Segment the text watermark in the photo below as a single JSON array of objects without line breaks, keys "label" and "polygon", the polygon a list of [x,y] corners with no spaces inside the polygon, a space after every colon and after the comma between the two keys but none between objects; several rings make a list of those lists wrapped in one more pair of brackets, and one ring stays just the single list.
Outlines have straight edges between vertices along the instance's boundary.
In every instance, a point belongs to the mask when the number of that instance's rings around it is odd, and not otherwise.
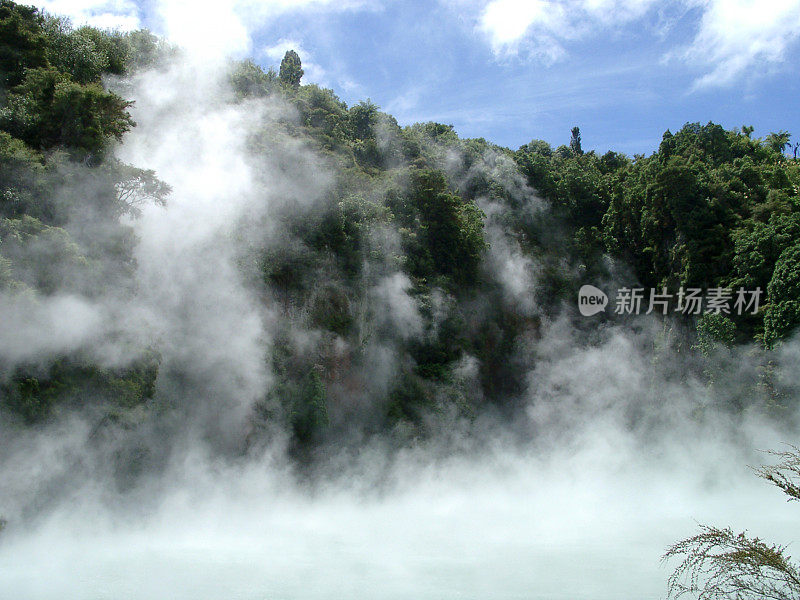
[{"label": "text watermark", "polygon": [[[672,312],[688,315],[713,314],[757,314],[763,292],[759,286],[753,290],[724,288],[720,287],[703,290],[699,288],[681,288],[675,293],[668,292],[667,288],[657,289],[635,288],[621,287],[617,291],[613,305],[615,314],[659,314],[666,315]],[[606,311],[610,298],[600,289],[592,285],[583,285],[578,292],[578,307],[582,315],[589,316]]]}]

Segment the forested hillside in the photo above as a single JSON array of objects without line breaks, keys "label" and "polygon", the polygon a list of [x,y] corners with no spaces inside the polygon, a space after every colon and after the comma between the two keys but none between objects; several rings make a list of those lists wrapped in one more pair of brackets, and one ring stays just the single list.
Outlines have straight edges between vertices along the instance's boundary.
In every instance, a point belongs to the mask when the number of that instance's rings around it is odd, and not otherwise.
[{"label": "forested hillside", "polygon": [[[139,202],[163,202],[169,189],[151,173],[118,162],[109,151],[134,124],[127,110],[131,103],[102,87],[102,77],[112,74],[120,75],[154,60],[160,43],[146,31],[121,36],[86,27],[74,29],[66,19],[39,14],[35,9],[4,1],[0,7],[0,68],[4,85],[0,113],[0,178],[3,193],[0,214],[0,276],[5,316],[35,308],[39,298],[64,293],[93,297],[110,290],[123,295],[130,292],[130,276],[135,267],[131,252],[135,241],[131,228],[120,221],[126,215],[135,215]],[[33,364],[14,360],[15,351],[3,356],[2,404],[29,425],[49,417],[52,405],[63,402],[82,403],[87,396],[96,397],[110,407],[132,407],[152,397],[158,362],[150,349],[140,348],[141,360],[121,368],[102,368],[80,354],[50,356],[47,361]],[[64,314],[53,316],[57,319],[70,319],[68,302]]]},{"label": "forested hillside", "polygon": [[[314,202],[272,202],[262,238],[242,236],[237,258],[242,279],[276,319],[263,361],[272,378],[246,416],[239,447],[243,452],[278,427],[290,431],[291,451],[307,458],[316,447],[341,436],[388,433],[402,441],[429,435],[453,419],[469,421],[488,411],[513,420],[530,386],[529,374],[537,364],[542,326],[566,319],[591,343],[610,324],[634,328],[658,318],[661,329],[651,360],[677,349],[723,409],[778,411],[790,401],[771,372],[771,353],[800,325],[800,162],[787,154],[789,134],[781,131],[757,140],[750,126],[728,131],[716,124],[687,124],[673,134],[669,130],[650,157],[582,151],[579,129],[557,149],[537,138],[515,151],[481,139],[461,139],[449,124],[425,123],[403,126],[368,99],[349,107],[331,90],[303,83],[302,57],[289,51],[281,64],[265,71],[252,61],[230,63],[226,72],[227,106],[282,107],[270,124],[247,132],[246,146],[253,161],[268,160],[300,178],[329,177]],[[43,323],[68,321],[76,298],[135,303],[143,283],[137,279],[135,226],[143,208],[170,202],[169,173],[158,173],[120,162],[116,152],[136,125],[125,82],[140,71],[166,69],[181,53],[144,30],[125,34],[72,26],[67,20],[3,0],[0,9],[0,68],[3,85],[0,113],[0,276],[3,319],[35,312]],[[129,428],[187,408],[174,400],[182,377],[170,364],[166,386],[159,338],[144,331],[105,330],[100,350],[77,346],[68,352],[29,340],[22,328],[5,338],[10,345],[0,359],[0,388],[3,417],[22,427],[37,426],[74,411],[88,411],[103,428],[122,421]],[[610,287],[763,289],[764,295],[757,313],[621,317],[610,311],[589,319],[577,314],[576,293],[584,282]],[[761,368],[733,389],[719,386],[720,373],[737,347],[747,348]],[[288,140],[313,154],[316,163],[293,162],[278,155]],[[247,223],[233,223],[228,235],[233,242]]]},{"label": "forested hillside", "polygon": [[[746,465],[766,463],[758,448],[777,452],[756,474],[797,499],[800,453],[795,445],[800,391],[800,146],[783,130],[758,138],[750,122],[730,131],[712,122],[666,123],[662,141],[648,156],[589,150],[580,112],[555,148],[531,123],[524,146],[513,150],[480,138],[462,138],[451,124],[400,122],[367,98],[352,105],[305,77],[302,48],[291,41],[251,52],[260,61],[229,58],[250,29],[239,22],[253,3],[221,3],[208,31],[227,38],[224,45],[202,36],[210,8],[159,0],[127,17],[148,14],[162,31],[191,33],[183,48],[149,32],[101,30],[7,0],[0,0],[0,598],[123,598],[155,600],[283,599],[643,598],[690,593],[703,598],[797,598],[797,567],[786,553],[793,514],[746,477]],[[360,27],[374,17],[336,10],[329,23]],[[670,578],[657,564],[666,550],[665,561],[681,560]],[[316,3],[296,3],[317,23]],[[310,47],[308,73],[321,72]]]}]

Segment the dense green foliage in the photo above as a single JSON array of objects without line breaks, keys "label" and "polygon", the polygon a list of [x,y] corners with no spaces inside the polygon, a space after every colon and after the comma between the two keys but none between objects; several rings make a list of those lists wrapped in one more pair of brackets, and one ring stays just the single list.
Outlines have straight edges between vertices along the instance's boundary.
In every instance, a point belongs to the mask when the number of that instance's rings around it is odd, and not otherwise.
[{"label": "dense green foliage", "polygon": [[476,283],[483,252],[486,248],[483,236],[482,213],[474,203],[464,201],[457,195],[448,190],[446,176],[440,171],[424,169],[413,173],[410,192],[407,197],[392,198],[389,205],[397,215],[400,224],[409,273],[420,280],[433,280],[440,278],[460,289],[468,288]]},{"label": "dense green foliage", "polygon": [[[320,202],[278,210],[274,216],[282,235],[252,250],[256,288],[279,315],[282,328],[264,359],[273,378],[252,419],[285,422],[298,447],[311,446],[352,416],[347,407],[369,405],[368,427],[389,428],[413,436],[426,432],[431,414],[472,418],[482,406],[512,409],[526,385],[519,349],[538,336],[542,320],[573,313],[575,292],[585,280],[613,281],[619,264],[631,267],[630,284],[650,288],[762,288],[765,300],[756,315],[670,315],[664,323],[687,337],[683,346],[701,354],[708,374],[717,350],[755,341],[765,356],[800,325],[799,164],[782,154],[789,139],[786,131],[754,140],[751,128],[729,131],[716,124],[688,124],[674,135],[667,131],[658,150],[648,157],[583,151],[580,129],[573,127],[568,144],[555,148],[537,139],[514,151],[477,139],[460,139],[451,125],[420,123],[404,127],[368,99],[349,107],[330,90],[300,83],[304,72],[297,52],[288,51],[276,72],[246,60],[229,66],[230,103],[272,102],[293,108],[272,127],[252,132],[246,143],[254,156],[273,156],[287,139],[309,146],[334,179]],[[154,65],[171,50],[145,31],[122,34],[81,27],[4,0],[0,6],[0,70],[6,85],[0,105],[0,290],[36,301],[66,291],[97,298],[110,290],[124,294],[135,269],[133,232],[119,217],[135,218],[143,202],[163,202],[170,191],[154,174],[117,162],[111,152],[133,125],[129,101],[108,90],[105,81]],[[158,394],[158,358],[146,348],[135,349],[137,360],[125,367],[100,367],[88,353],[50,357],[44,363],[16,365],[0,372],[4,406],[29,423],[48,418],[53,408],[87,394],[117,407],[139,406]],[[535,286],[515,292],[504,274],[504,251],[535,276]],[[385,382],[369,381],[377,356],[386,357]],[[91,186],[71,186],[76,179],[91,180]]]},{"label": "dense green foliage", "polygon": [[[128,166],[108,157],[110,149],[134,124],[128,112],[131,103],[104,88],[100,79],[106,75],[120,75],[151,62],[164,46],[146,31],[121,35],[84,27],[74,30],[66,19],[41,15],[37,10],[3,0],[0,6],[0,76],[5,84],[0,103],[0,289],[15,301],[25,302],[32,309],[52,295],[75,293],[90,297],[122,290],[134,268],[132,253],[135,242],[131,228],[118,222],[123,213],[136,214],[142,201],[163,202],[169,190],[153,173]],[[28,424],[47,418],[54,405],[68,403],[85,405],[88,397],[107,404],[109,410],[133,407],[153,396],[158,367],[157,356],[143,347],[131,353],[139,357],[126,367],[103,367],[83,352],[2,368],[0,380],[0,406],[12,410]]]},{"label": "dense green foliage", "polygon": [[[571,225],[572,249],[590,271],[601,268],[598,260],[604,252],[633,266],[637,280],[646,288],[667,288],[674,291],[680,287],[708,289],[720,287],[764,290],[767,302],[756,317],[734,317],[739,342],[765,335],[764,315],[776,312],[768,307],[790,300],[780,283],[769,288],[775,273],[782,279],[790,276],[788,265],[777,271],[780,256],[796,242],[800,215],[797,190],[800,185],[800,165],[782,154],[786,134],[763,141],[751,137],[752,128],[728,131],[711,122],[707,125],[688,124],[674,135],[667,131],[657,152],[648,157],[629,158],[613,152],[603,154],[553,151],[545,142],[532,142],[516,152],[520,168]],[[786,336],[797,322],[787,305],[783,325],[774,324],[767,338]]]},{"label": "dense green foliage", "polygon": [[765,341],[769,345],[791,333],[800,323],[800,243],[795,241],[793,245],[782,252],[776,262],[773,274],[767,288],[770,304],[765,313]]},{"label": "dense green foliage", "polygon": [[298,87],[304,72],[301,65],[301,61],[299,55],[293,50],[286,51],[286,53],[280,65],[279,74],[279,78],[282,84],[294,87]]}]

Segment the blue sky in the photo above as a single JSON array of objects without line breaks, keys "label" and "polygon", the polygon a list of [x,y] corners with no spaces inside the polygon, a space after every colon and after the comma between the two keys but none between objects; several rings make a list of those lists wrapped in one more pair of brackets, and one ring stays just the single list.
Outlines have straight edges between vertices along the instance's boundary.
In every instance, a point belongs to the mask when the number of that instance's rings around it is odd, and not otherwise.
[{"label": "blue sky", "polygon": [[800,120],[796,106],[800,91],[800,0],[463,0],[364,2],[360,0],[217,0],[204,11],[200,3],[187,0],[48,0],[36,3],[52,12],[70,15],[74,21],[126,28],[144,25],[188,47],[216,55],[252,56],[262,67],[277,66],[287,47],[298,49],[306,71],[305,81],[331,87],[349,105],[368,97],[403,124],[432,120],[454,125],[462,137],[480,137],[514,148],[536,137],[556,145],[567,142],[572,125],[581,127],[584,148],[648,154],[656,149],[665,129],[677,130],[685,123],[715,121],[729,128],[746,124],[755,126],[757,137],[785,128],[800,141]]}]

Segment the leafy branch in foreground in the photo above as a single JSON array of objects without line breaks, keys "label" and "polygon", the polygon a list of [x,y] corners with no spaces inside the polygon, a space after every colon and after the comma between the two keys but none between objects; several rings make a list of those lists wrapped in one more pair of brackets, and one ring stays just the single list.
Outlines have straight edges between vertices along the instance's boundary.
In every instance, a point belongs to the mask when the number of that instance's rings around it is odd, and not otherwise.
[{"label": "leafy branch in foreground", "polygon": [[667,550],[664,560],[681,555],[685,557],[668,579],[669,597],[676,598],[688,593],[696,594],[700,600],[766,598],[785,600],[800,598],[800,578],[796,567],[785,553],[785,546],[769,545],[757,538],[749,538],[745,532],[736,534],[729,528],[722,529],[701,525],[699,534],[676,543]]},{"label": "leafy branch in foreground", "polygon": [[800,448],[791,445],[792,451],[786,451],[782,452],[774,451],[768,453],[781,459],[776,465],[765,465],[755,470],[757,475],[779,487],[789,497],[788,501],[793,501],[800,500],[800,485],[792,478],[800,478]]},{"label": "leafy branch in foreground", "polygon": [[[668,579],[668,598],[677,598],[687,594],[694,594],[701,600],[735,599],[740,600],[800,600],[800,573],[797,565],[786,552],[786,546],[765,543],[757,537],[751,538],[744,532],[736,534],[731,529],[700,525],[700,533],[680,541],[669,547],[663,557],[664,561],[678,557],[684,557]],[[800,486],[795,478],[800,477],[800,449],[791,445],[792,451],[768,453],[781,459],[776,465],[764,466],[754,470],[757,475],[776,485],[788,495],[790,500],[800,499]]]}]

